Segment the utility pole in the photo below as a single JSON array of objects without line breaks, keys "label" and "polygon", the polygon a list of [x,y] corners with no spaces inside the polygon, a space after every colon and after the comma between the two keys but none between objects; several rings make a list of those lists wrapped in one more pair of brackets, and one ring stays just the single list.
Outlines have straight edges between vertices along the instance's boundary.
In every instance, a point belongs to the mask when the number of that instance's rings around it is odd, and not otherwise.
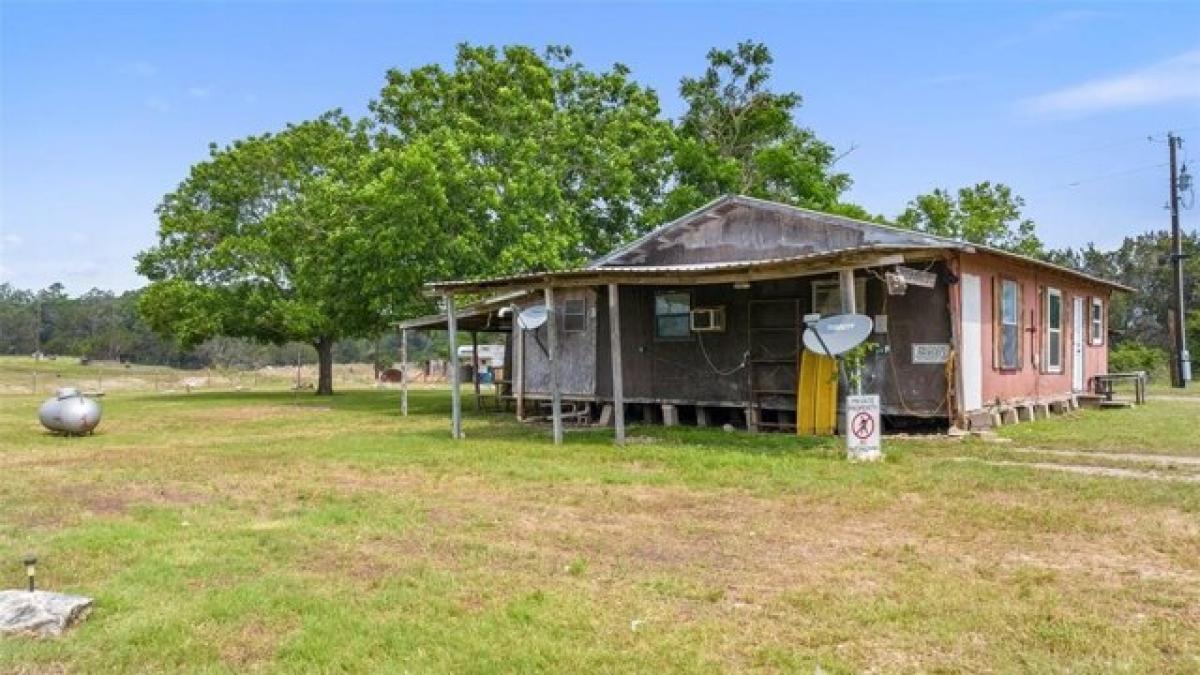
[{"label": "utility pole", "polygon": [[1187,348],[1186,331],[1187,316],[1185,307],[1183,266],[1185,257],[1183,253],[1179,214],[1179,174],[1177,168],[1177,150],[1183,140],[1172,133],[1168,133],[1170,180],[1170,198],[1169,205],[1171,217],[1172,237],[1172,254],[1175,320],[1174,369],[1172,380],[1175,387],[1186,388],[1187,382],[1191,379],[1190,356]]}]

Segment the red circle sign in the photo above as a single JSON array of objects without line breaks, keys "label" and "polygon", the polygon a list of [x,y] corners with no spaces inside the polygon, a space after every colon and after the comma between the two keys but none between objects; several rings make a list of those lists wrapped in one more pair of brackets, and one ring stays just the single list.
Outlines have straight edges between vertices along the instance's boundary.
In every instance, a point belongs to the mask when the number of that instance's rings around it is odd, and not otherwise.
[{"label": "red circle sign", "polygon": [[870,437],[874,431],[875,422],[872,416],[866,412],[861,412],[854,416],[851,429],[854,436],[860,440],[864,440]]}]

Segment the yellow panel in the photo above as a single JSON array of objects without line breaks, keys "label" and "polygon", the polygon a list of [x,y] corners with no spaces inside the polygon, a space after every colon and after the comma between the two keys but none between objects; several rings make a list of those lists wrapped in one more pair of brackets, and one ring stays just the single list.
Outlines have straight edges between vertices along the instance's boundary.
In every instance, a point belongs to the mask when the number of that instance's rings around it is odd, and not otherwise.
[{"label": "yellow panel", "polygon": [[797,405],[797,422],[796,426],[798,435],[833,435],[836,427],[837,397],[837,365],[835,359],[803,349],[798,380]]}]

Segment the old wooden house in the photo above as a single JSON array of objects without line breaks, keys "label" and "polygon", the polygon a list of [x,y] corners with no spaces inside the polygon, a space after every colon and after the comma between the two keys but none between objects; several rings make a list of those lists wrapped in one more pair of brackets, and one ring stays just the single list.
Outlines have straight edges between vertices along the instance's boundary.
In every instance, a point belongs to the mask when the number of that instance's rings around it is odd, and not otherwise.
[{"label": "old wooden house", "polygon": [[[459,331],[492,331],[507,334],[506,373],[512,373],[507,393],[521,415],[546,414],[555,419],[556,437],[561,437],[561,417],[614,423],[621,438],[626,416],[645,421],[736,425],[754,430],[794,428],[799,404],[797,379],[805,315],[868,314],[875,322],[862,373],[862,390],[880,395],[884,417],[893,426],[921,421],[965,426],[987,424],[991,411],[1017,403],[1042,404],[1069,400],[1107,367],[1107,311],[1111,293],[1125,289],[1117,284],[1010,252],[742,196],[725,196],[659,228],[582,268],[488,279],[444,281],[427,285],[446,300],[447,314],[404,323],[405,328],[448,328],[454,341]],[[533,305],[545,305],[549,319],[535,329],[525,329],[514,318]],[[491,299],[464,304],[455,300],[464,296]]]}]

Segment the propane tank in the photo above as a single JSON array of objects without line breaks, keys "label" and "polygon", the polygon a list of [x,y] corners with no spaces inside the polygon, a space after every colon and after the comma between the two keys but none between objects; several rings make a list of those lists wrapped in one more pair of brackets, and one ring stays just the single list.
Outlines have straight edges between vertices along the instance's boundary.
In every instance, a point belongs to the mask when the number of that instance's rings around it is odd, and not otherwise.
[{"label": "propane tank", "polygon": [[91,433],[101,420],[101,408],[99,403],[82,395],[76,388],[66,387],[57,390],[55,396],[45,400],[39,410],[39,417],[43,426],[54,432],[69,435],[81,435]]}]

